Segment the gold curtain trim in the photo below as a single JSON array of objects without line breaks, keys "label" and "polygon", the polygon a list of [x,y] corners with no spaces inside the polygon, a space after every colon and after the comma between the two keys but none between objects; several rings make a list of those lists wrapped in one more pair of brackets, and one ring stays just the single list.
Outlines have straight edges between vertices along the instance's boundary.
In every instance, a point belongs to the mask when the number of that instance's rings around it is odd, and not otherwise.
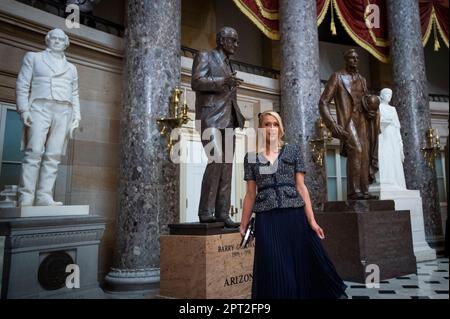
[{"label": "gold curtain trim", "polygon": [[241,11],[243,13],[263,32],[266,36],[272,40],[278,40],[280,39],[279,32],[271,29],[264,25],[254,13],[250,10],[242,3],[238,0],[232,0],[235,4]]},{"label": "gold curtain trim", "polygon": [[437,29],[442,39],[448,48],[449,48],[449,40],[446,36],[440,24],[436,14],[433,6],[434,20],[436,24],[437,28]]},{"label": "gold curtain trim", "polygon": [[325,3],[323,7],[321,12],[319,14],[317,18],[317,26],[319,27],[323,21],[327,14],[330,5],[330,1],[332,0],[325,0]]},{"label": "gold curtain trim", "polygon": [[433,27],[434,23],[436,27],[440,36],[448,48],[449,46],[449,40],[445,35],[444,31],[443,31],[436,14],[434,6],[432,6],[432,11],[430,15],[429,22],[425,33],[422,39],[423,46],[425,47],[429,40]]},{"label": "gold curtain trim", "polygon": [[381,38],[377,38],[372,29],[370,28],[368,28],[369,33],[372,39],[377,46],[382,47],[388,47],[390,46],[390,42],[389,40],[385,40]]},{"label": "gold curtain trim", "polygon": [[424,36],[422,38],[422,43],[424,47],[425,47],[429,39],[431,34],[432,28],[434,21],[434,6],[432,6],[432,9],[429,20],[428,25],[425,32]]},{"label": "gold curtain trim", "polygon": [[388,57],[374,49],[373,49],[371,45],[369,44],[364,40],[359,38],[359,36],[352,31],[350,27],[346,22],[336,2],[336,0],[331,0],[338,17],[341,23],[348,34],[357,44],[366,50],[379,60],[384,63],[389,63],[389,57]]},{"label": "gold curtain trim", "polygon": [[257,5],[262,16],[267,19],[272,20],[278,20],[279,18],[278,10],[272,10],[265,8],[261,1],[262,0],[255,0],[255,2]]}]

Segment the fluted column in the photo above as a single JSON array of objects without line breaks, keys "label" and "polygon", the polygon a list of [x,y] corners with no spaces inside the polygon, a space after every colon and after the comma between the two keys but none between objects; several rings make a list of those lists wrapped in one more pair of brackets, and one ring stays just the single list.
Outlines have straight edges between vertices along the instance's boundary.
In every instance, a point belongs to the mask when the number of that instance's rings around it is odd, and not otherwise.
[{"label": "fluted column", "polygon": [[426,145],[426,132],[431,126],[427,82],[425,70],[424,52],[421,37],[421,29],[418,0],[387,0],[387,6],[388,22],[390,38],[390,48],[393,71],[394,88],[393,93],[393,104],[397,106],[397,110],[402,127],[401,131],[403,140],[405,156],[404,167],[407,189],[420,190],[422,198],[426,237],[428,242],[432,244],[442,236],[442,230],[436,176],[434,171],[428,167],[420,149]]},{"label": "fluted column", "polygon": [[315,0],[279,0],[281,47],[281,104],[280,108],[286,131],[286,141],[290,143],[298,143],[301,148],[306,170],[305,181],[315,208],[320,207],[326,200],[326,177],[325,168],[318,165],[313,162],[309,141],[316,137],[316,122],[319,118],[318,102],[320,97],[319,54],[316,4]]},{"label": "fluted column", "polygon": [[167,117],[171,90],[180,83],[180,36],[181,0],[128,0],[126,16],[127,20],[123,77],[123,106],[121,118],[121,155],[116,243],[113,267],[105,279],[109,290],[139,290],[149,288],[155,283],[159,282],[159,235],[167,230],[167,224],[178,220],[179,206],[179,179],[176,165],[171,163],[165,145],[165,139],[160,138],[156,118]]}]

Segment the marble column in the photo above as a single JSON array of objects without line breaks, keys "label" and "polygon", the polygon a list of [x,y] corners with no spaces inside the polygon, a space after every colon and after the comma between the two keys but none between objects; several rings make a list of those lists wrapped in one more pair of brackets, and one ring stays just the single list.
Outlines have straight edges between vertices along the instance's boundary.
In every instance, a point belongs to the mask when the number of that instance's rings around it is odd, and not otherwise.
[{"label": "marble column", "polygon": [[123,106],[121,118],[121,156],[118,199],[119,207],[117,222],[116,243],[113,267],[105,279],[108,290],[122,291],[127,290],[140,290],[151,288],[159,282],[159,242],[160,234],[167,233],[168,223],[178,222],[179,206],[179,180],[178,167],[171,162],[165,145],[166,140],[161,138],[156,121],[157,117],[167,117],[169,113],[169,104],[171,92],[180,82],[181,63],[180,56],[181,27],[180,23],[181,13],[181,0],[127,0],[127,25],[125,35],[125,50],[123,76]]},{"label": "marble column", "polygon": [[279,0],[280,25],[281,69],[280,85],[281,89],[281,100],[280,111],[285,127],[287,143],[296,143],[300,145],[306,170],[305,180],[315,209],[319,209],[327,199],[326,192],[326,177],[325,168],[318,165],[313,161],[309,141],[317,137],[317,131],[316,122],[319,118],[318,102],[320,97],[319,54],[318,35],[316,7],[316,0],[299,0],[295,1],[285,0]]},{"label": "marble column", "polygon": [[413,190],[419,190],[422,198],[426,237],[427,241],[432,245],[442,237],[442,228],[436,178],[435,172],[427,165],[421,149],[426,143],[426,132],[431,126],[427,82],[425,70],[424,52],[421,37],[421,28],[418,4],[418,0],[387,0],[387,7],[388,22],[391,46],[390,48],[393,71],[394,88],[393,93],[393,105],[397,106],[397,111],[402,127],[401,131],[403,140],[405,157],[404,168],[407,188]]}]

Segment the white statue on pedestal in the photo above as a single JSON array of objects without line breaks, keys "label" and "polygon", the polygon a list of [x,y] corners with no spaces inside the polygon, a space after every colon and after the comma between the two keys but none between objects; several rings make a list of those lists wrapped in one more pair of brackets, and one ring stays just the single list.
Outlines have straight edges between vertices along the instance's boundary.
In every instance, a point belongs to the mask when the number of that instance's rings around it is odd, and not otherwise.
[{"label": "white statue on pedestal", "polygon": [[403,168],[404,156],[402,139],[400,131],[400,122],[395,107],[391,106],[389,103],[392,97],[392,90],[388,88],[384,88],[380,93],[380,127],[381,133],[379,136],[379,166],[380,186],[386,189],[406,190],[405,178]]},{"label": "white statue on pedestal", "polygon": [[63,203],[53,201],[53,189],[61,156],[64,155],[68,138],[79,125],[80,118],[80,112],[78,90],[78,77],[76,67],[67,61],[64,52],[69,45],[69,37],[60,29],[53,29],[47,33],[45,38],[47,49],[41,52],[29,52],[25,54],[16,85],[17,110],[20,115],[24,125],[24,134],[22,143],[25,153],[22,166],[22,171],[19,188],[19,206],[55,206]]},{"label": "white statue on pedestal", "polygon": [[381,200],[394,200],[396,211],[406,210],[410,211],[412,236],[414,253],[417,261],[435,260],[437,254],[428,244],[425,239],[425,234],[421,194],[419,190],[409,190],[406,188],[405,177],[403,168],[404,156],[402,139],[400,131],[400,122],[395,107],[388,105],[392,97],[392,89],[385,88],[380,91],[380,129],[378,150],[379,170],[379,195]]}]

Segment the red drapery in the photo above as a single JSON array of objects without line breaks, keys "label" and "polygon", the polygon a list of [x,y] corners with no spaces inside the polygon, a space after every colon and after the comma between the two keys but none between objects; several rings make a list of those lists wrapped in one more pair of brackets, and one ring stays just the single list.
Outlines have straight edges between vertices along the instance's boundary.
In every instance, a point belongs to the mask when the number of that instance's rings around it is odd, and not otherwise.
[{"label": "red drapery", "polygon": [[[334,23],[334,14],[338,15],[338,19],[348,34],[357,44],[365,49],[380,61],[385,62],[389,62],[389,44],[387,30],[386,11],[385,0],[316,0],[317,6],[317,25],[320,25],[328,12],[331,11],[331,31],[334,35],[336,31]],[[419,0],[423,46],[427,43],[432,33],[435,41],[435,50],[440,48],[438,34],[448,48],[449,0]],[[274,40],[279,40],[278,13],[278,0],[233,0],[234,2],[245,15],[250,18],[265,35]],[[369,17],[375,17],[376,12],[372,10],[366,10],[368,5],[376,5],[379,9],[379,27],[369,27],[366,23],[366,16],[370,22],[377,22]]]},{"label": "red drapery", "polygon": [[268,37],[273,40],[278,40],[279,38],[278,8],[278,0],[233,0],[237,7]]},{"label": "red drapery", "polygon": [[448,39],[449,35],[449,0],[421,0],[419,3],[420,15],[421,19],[422,39],[424,47],[426,45],[431,35],[433,35],[434,41],[434,47],[436,51],[440,48],[439,35],[448,48],[449,47],[449,43]]},{"label": "red drapery", "polygon": [[316,0],[317,8],[317,25],[319,26],[322,22],[326,15],[330,6],[330,4],[331,0]]},{"label": "red drapery", "polygon": [[[332,0],[334,8],[341,23],[348,34],[357,44],[365,49],[382,62],[388,62],[389,58],[388,39],[386,32],[387,28],[385,11],[384,0],[354,0],[350,1],[344,0]],[[368,18],[371,14],[375,20],[370,19],[372,23],[380,23],[378,28],[376,24],[372,27],[366,25],[365,13],[366,15],[366,7],[369,5],[377,5],[379,9],[379,14],[375,11],[368,11]],[[379,17],[378,22],[374,17]]]},{"label": "red drapery", "polygon": [[[232,0],[240,10],[268,37],[273,40],[279,40],[279,24],[278,20],[279,16],[278,11],[278,0]],[[317,24],[320,25],[327,13],[331,0],[317,0]]]}]

